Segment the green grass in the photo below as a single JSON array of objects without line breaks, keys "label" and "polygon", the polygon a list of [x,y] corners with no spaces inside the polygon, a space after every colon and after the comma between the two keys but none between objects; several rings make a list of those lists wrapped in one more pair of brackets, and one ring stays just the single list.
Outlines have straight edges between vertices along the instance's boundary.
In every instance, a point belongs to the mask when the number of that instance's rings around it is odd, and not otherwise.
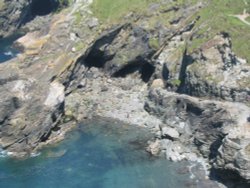
[{"label": "green grass", "polygon": [[[166,10],[169,7],[174,6],[182,6],[185,4],[194,4],[201,1],[205,6],[197,12],[194,12],[193,18],[187,18],[190,20],[200,15],[200,19],[195,27],[196,33],[198,37],[194,38],[189,47],[189,52],[199,48],[206,42],[212,39],[216,35],[222,32],[228,32],[232,39],[233,51],[240,57],[246,59],[250,63],[250,26],[246,24],[231,15],[238,14],[242,14],[245,8],[250,14],[250,0],[245,0],[248,2],[248,6],[245,5],[244,0],[176,0],[171,3],[162,3],[162,0],[94,0],[91,6],[92,11],[95,17],[96,17],[105,25],[121,23],[125,16],[132,12],[138,15],[142,15],[147,22],[149,29],[154,28],[157,23],[163,23],[167,27],[171,27],[168,22],[172,19],[178,17],[179,12],[172,11],[167,13],[154,12],[149,12],[149,4],[156,3],[160,4],[161,8]],[[157,48],[156,41],[152,40],[152,45]],[[250,17],[246,20],[250,21]]]},{"label": "green grass", "polygon": [[156,50],[160,48],[159,39],[157,38],[150,38],[149,41],[149,46],[154,49]]},{"label": "green grass", "polygon": [[130,12],[141,13],[146,10],[151,3],[154,3],[161,2],[161,0],[94,0],[91,7],[94,14],[99,19],[104,22],[116,22],[124,16],[125,16]]},{"label": "green grass", "polygon": [[181,83],[181,80],[177,79],[172,79],[174,80],[170,80],[170,83],[174,86],[179,87]]},{"label": "green grass", "polygon": [[[149,11],[149,7],[151,4],[158,3],[162,9],[167,9],[168,7],[182,5],[197,2],[197,0],[177,0],[172,2],[164,3],[163,2],[165,1],[159,0],[94,0],[91,6],[93,12],[96,17],[100,20],[106,23],[115,23],[121,21],[122,18],[127,15],[131,12],[138,14],[136,15],[140,15],[142,14],[146,15],[154,13],[154,12]],[[161,19],[164,20],[164,18]],[[163,16],[165,15],[160,15]]]},{"label": "green grass", "polygon": [[[200,16],[200,20],[198,21],[198,25],[195,27],[200,27],[197,34],[202,37],[193,39],[192,44],[190,49],[191,51],[200,47],[205,42],[213,38],[217,34],[224,32],[228,32],[232,39],[233,50],[237,55],[248,60],[250,63],[250,43],[247,41],[250,41],[250,26],[244,23],[231,15],[238,14],[242,14],[245,7],[249,13],[250,11],[250,6],[246,6],[243,0],[211,0],[208,6],[200,10],[195,16]],[[250,4],[250,0],[246,0],[249,4]]]},{"label": "green grass", "polygon": [[248,21],[250,24],[250,17],[249,17],[245,20]]}]

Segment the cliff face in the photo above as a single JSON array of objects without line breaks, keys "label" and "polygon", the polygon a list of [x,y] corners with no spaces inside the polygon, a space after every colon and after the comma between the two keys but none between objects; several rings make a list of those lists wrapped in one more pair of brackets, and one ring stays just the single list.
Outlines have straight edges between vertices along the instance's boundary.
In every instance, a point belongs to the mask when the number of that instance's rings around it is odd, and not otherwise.
[{"label": "cliff face", "polygon": [[14,32],[21,24],[25,19],[27,17],[29,6],[29,1],[25,0],[17,1],[18,0],[11,1],[7,1],[3,0],[1,1],[0,10],[0,27],[1,25],[0,37],[2,37],[7,35],[10,33]]},{"label": "cliff face", "polygon": [[1,0],[0,3],[0,25],[1,29],[0,34],[0,38],[3,37],[7,36],[13,33],[14,33],[28,22],[38,16],[44,16],[49,14],[68,5],[68,1],[66,0],[43,0],[45,1],[37,0]]},{"label": "cliff face", "polygon": [[[207,30],[207,9],[215,2],[193,1],[188,2],[170,1],[137,1],[129,6],[118,1],[108,7],[109,0],[61,1],[6,1],[1,2],[0,25],[5,29],[1,31],[0,36],[12,34],[18,28],[26,31],[26,35],[17,40],[14,45],[23,51],[18,57],[0,65],[0,90],[1,94],[0,105],[0,147],[15,156],[23,156],[35,151],[43,145],[62,139],[64,134],[77,123],[93,116],[99,116],[118,119],[128,123],[147,127],[156,134],[156,141],[150,145],[149,151],[155,154],[164,153],[168,159],[176,161],[184,159],[196,160],[202,156],[210,166],[211,178],[223,174],[220,178],[230,186],[249,185],[249,169],[250,159],[249,148],[250,82],[250,69],[247,55],[234,48],[241,39],[236,31],[226,30],[227,22],[221,30],[216,25],[212,25],[208,33],[203,29]],[[241,31],[247,30],[248,25],[235,18]],[[217,11],[212,13],[217,15],[218,19],[227,19]],[[60,8],[68,4],[64,10]],[[232,183],[228,180],[235,178]],[[223,3],[217,6],[224,7]],[[249,39],[247,34],[243,37]]]}]

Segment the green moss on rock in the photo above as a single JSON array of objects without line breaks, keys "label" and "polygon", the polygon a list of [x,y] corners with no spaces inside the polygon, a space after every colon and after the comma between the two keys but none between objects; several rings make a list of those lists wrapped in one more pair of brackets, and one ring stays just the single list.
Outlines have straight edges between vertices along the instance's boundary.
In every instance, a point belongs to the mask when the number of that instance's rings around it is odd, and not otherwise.
[{"label": "green moss on rock", "polygon": [[154,49],[156,50],[160,48],[159,39],[157,38],[150,38],[149,41],[149,46]]}]

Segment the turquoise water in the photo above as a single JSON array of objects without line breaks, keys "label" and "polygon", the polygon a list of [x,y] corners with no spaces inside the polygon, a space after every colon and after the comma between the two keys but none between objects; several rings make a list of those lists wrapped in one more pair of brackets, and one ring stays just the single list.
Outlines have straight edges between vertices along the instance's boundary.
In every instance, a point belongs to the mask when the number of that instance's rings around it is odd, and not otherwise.
[{"label": "turquoise water", "polygon": [[185,173],[177,174],[178,169],[183,168],[185,164],[178,164],[172,163],[163,159],[153,157],[145,152],[146,140],[152,136],[143,130],[129,126],[107,122],[100,121],[94,123],[86,124],[79,127],[75,131],[71,132],[63,142],[52,147],[48,147],[43,150],[39,156],[23,160],[16,160],[5,158],[0,158],[0,187],[13,188],[27,188],[31,187],[40,188],[69,188],[73,187],[92,188],[183,188],[189,179],[189,175]]},{"label": "turquoise water", "polygon": [[13,58],[17,55],[19,51],[15,49],[12,47],[12,43],[18,38],[22,35],[15,35],[17,36],[12,36],[4,39],[0,39],[0,63],[2,63],[9,60]]}]

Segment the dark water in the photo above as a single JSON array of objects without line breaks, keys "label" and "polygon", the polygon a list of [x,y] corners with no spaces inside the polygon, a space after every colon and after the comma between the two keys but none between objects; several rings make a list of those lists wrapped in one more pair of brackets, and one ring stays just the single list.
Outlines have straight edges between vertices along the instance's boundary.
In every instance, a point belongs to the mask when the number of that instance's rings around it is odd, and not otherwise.
[{"label": "dark water", "polygon": [[2,63],[11,59],[15,57],[16,57],[16,56],[19,52],[18,50],[13,48],[12,46],[13,42],[21,36],[21,35],[17,34],[17,35],[9,37],[4,39],[0,39],[0,63]]},{"label": "dark water", "polygon": [[[40,156],[35,157],[25,160],[16,160],[5,158],[0,158],[0,188],[27,188],[31,187],[42,188],[69,188],[73,187],[94,188],[179,188],[186,187],[185,184],[189,179],[189,175],[184,173],[178,174],[177,170],[181,168],[186,164],[175,164],[163,159],[153,157],[147,154],[144,149],[146,141],[152,136],[141,130],[124,125],[100,121],[93,124],[86,124],[69,134],[65,140],[55,146],[46,148],[42,151]],[[121,126],[118,131],[117,126]]]}]

